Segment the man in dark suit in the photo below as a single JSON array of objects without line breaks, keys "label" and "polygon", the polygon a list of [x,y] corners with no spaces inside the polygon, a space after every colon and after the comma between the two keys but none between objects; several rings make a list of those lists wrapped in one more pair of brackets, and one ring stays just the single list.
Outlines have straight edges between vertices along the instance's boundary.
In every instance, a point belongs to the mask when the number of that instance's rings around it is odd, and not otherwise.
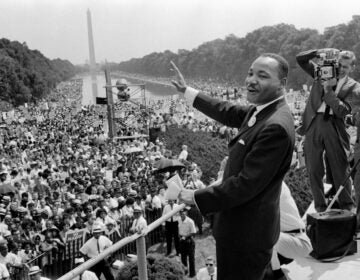
[{"label": "man in dark suit", "polygon": [[188,204],[195,204],[203,215],[214,213],[213,232],[216,242],[218,273],[218,280],[233,279],[262,280],[266,269],[270,262],[273,246],[279,238],[279,200],[282,180],[291,163],[295,136],[293,119],[289,108],[284,98],[284,92],[287,79],[288,65],[285,59],[278,55],[269,53],[262,55],[252,63],[245,81],[247,89],[247,100],[256,105],[248,107],[237,105],[224,101],[220,101],[187,86],[179,70],[173,65],[177,78],[173,83],[179,91],[183,93],[196,109],[225,125],[239,128],[239,133],[229,142],[229,156],[221,183],[201,190],[183,190],[180,194],[180,200]]},{"label": "man in dark suit", "polygon": [[[324,164],[324,158],[326,161],[326,168],[327,178],[332,178],[332,183],[336,191],[349,173],[349,166],[347,158],[350,148],[350,142],[348,133],[346,131],[345,120],[345,116],[351,113],[353,107],[359,104],[360,89],[359,84],[348,76],[354,68],[355,57],[353,53],[348,51],[339,52],[334,49],[323,49],[321,50],[312,50],[303,52],[296,56],[297,61],[301,68],[314,78],[313,85],[302,118],[302,125],[298,128],[298,133],[305,136],[304,149],[306,165],[309,175],[312,192],[314,199],[315,209],[319,212],[326,210],[327,206],[324,193],[323,179],[325,171]],[[323,54],[329,58],[339,57],[339,72],[336,78],[325,80],[315,77],[315,69],[318,64],[312,61]],[[351,197],[351,182],[348,180],[344,186],[344,189],[338,199],[340,208],[350,210],[355,206]]]}]

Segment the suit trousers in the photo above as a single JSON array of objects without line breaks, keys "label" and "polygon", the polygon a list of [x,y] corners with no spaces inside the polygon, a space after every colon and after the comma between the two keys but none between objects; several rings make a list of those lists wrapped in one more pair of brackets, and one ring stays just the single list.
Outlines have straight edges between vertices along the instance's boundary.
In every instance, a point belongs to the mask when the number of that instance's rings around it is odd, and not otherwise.
[{"label": "suit trousers", "polygon": [[272,253],[272,249],[260,251],[253,252],[249,252],[235,251],[228,248],[224,248],[216,245],[217,269],[217,280],[231,280],[235,279],[244,280],[263,280],[265,276],[265,273],[268,268],[270,264]]},{"label": "suit trousers", "polygon": [[105,279],[108,280],[114,280],[114,277],[111,271],[111,268],[109,263],[107,260],[103,260],[101,261],[89,269],[95,273],[98,278],[101,279],[101,274],[103,274]]},{"label": "suit trousers", "polygon": [[[324,152],[330,169],[325,171],[330,172],[335,189],[338,190],[339,187],[343,182],[349,171],[349,165],[345,148],[341,142],[334,123],[333,122],[333,115],[325,122],[323,114],[316,114],[311,125],[306,133],[305,138],[304,146],[306,165],[309,175],[311,188],[314,200],[315,208],[319,213],[325,210],[327,206],[325,198],[323,180],[325,172],[324,164]],[[351,195],[351,182],[348,180],[345,184],[343,190],[338,199],[339,204],[341,209],[346,209],[350,210],[354,205]]]},{"label": "suit trousers", "polygon": [[180,240],[180,248],[181,260],[184,266],[188,268],[189,276],[189,277],[193,277],[196,275],[195,266],[195,241],[191,238],[187,238],[184,240]]},{"label": "suit trousers", "polygon": [[172,248],[172,241],[174,238],[174,242],[176,253],[177,254],[181,253],[180,252],[179,245],[179,234],[178,223],[177,221],[171,222],[172,221],[168,222],[169,221],[165,222],[165,230],[166,240],[167,250],[167,254],[171,254]]},{"label": "suit trousers", "polygon": [[[357,208],[358,224],[360,221],[360,164],[358,164],[356,168],[356,170],[354,178],[355,199],[356,204]],[[360,145],[359,140],[355,143],[354,148],[354,159],[355,165],[357,161],[360,160]]]}]

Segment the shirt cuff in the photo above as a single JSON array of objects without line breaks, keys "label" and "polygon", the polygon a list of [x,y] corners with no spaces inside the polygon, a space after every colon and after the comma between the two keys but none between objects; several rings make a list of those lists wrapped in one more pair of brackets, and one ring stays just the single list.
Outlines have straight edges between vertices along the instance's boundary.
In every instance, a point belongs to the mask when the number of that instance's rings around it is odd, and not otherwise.
[{"label": "shirt cuff", "polygon": [[193,103],[195,99],[199,92],[200,91],[190,87],[186,87],[185,94],[184,92],[184,96],[186,100],[186,101],[192,105],[193,105]]}]

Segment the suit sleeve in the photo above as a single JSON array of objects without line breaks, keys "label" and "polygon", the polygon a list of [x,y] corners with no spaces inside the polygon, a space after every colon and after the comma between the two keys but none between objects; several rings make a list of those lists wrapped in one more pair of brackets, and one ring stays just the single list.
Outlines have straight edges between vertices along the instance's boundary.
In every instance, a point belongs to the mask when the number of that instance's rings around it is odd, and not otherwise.
[{"label": "suit sleeve", "polygon": [[358,127],[358,132],[360,129],[360,89],[360,84],[356,82],[354,88],[352,98],[352,100],[350,104],[351,105],[351,109],[355,125]]},{"label": "suit sleeve", "polygon": [[197,205],[202,214],[206,214],[226,210],[244,204],[253,199],[271,184],[275,177],[278,176],[279,171],[283,169],[284,173],[290,164],[289,153],[292,153],[293,147],[291,138],[284,128],[276,123],[268,126],[260,132],[254,145],[244,160],[244,165],[240,173],[234,176],[229,177],[219,186],[215,186],[196,191],[194,197]]},{"label": "suit sleeve", "polygon": [[227,126],[232,127],[240,127],[246,115],[249,108],[245,106],[236,105],[226,101],[220,101],[214,98],[212,98],[200,92],[195,99],[193,105],[193,107],[200,111],[211,118]]},{"label": "suit sleeve", "polygon": [[350,105],[346,102],[337,97],[334,91],[332,89],[329,93],[325,93],[323,97],[323,99],[327,105],[329,105],[332,110],[337,117],[342,118],[351,113],[351,109]]},{"label": "suit sleeve", "polygon": [[296,57],[296,59],[300,67],[307,73],[312,77],[314,78],[314,65],[311,61],[311,59],[315,58],[317,54],[317,50],[308,50],[310,51],[306,51],[299,53]]}]

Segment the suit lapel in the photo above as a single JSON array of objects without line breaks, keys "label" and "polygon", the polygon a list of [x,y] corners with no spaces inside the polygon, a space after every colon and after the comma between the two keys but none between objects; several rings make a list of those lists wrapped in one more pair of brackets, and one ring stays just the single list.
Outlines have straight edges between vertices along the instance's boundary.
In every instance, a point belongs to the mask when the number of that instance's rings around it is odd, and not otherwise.
[{"label": "suit lapel", "polygon": [[243,122],[240,128],[239,129],[239,133],[229,142],[229,146],[233,144],[233,142],[236,142],[239,137],[245,130],[249,128],[247,124],[251,116],[255,110],[256,106],[252,105],[253,106],[250,106],[246,116],[245,117]]},{"label": "suit lapel", "polygon": [[253,126],[249,127],[248,125],[248,121],[252,114],[254,106],[249,110],[240,129],[238,134],[230,141],[228,146],[230,146],[234,144],[239,138],[242,135],[249,130],[249,129],[254,127],[268,116],[275,110],[277,106],[281,106],[286,103],[284,98],[277,101],[265,108],[257,114],[256,118],[256,122]]}]

